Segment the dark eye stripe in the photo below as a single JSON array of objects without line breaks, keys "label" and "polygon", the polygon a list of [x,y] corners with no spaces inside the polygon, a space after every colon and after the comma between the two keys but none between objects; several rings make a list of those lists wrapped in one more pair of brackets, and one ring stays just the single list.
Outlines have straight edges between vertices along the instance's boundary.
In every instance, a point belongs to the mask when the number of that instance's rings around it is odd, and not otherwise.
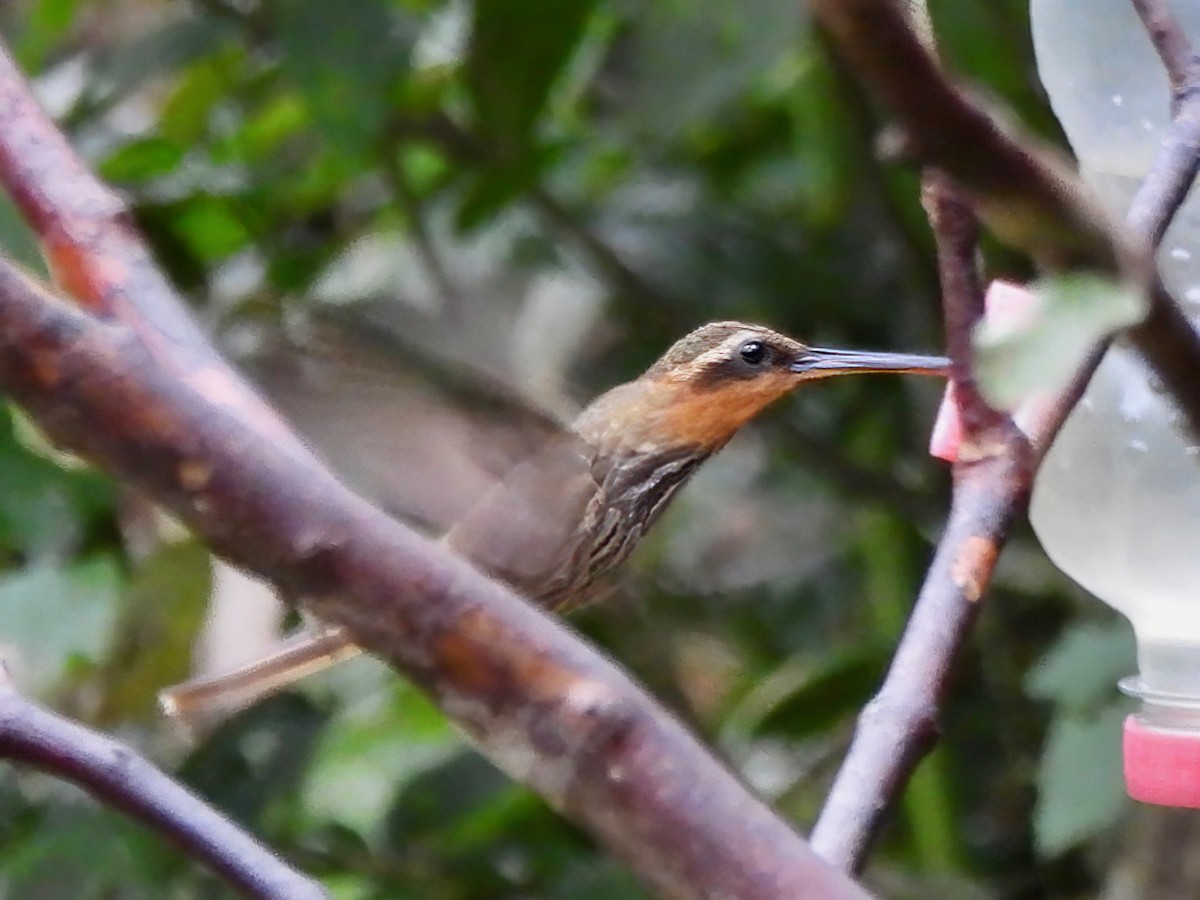
[{"label": "dark eye stripe", "polygon": [[[725,350],[726,356],[710,359],[697,369],[691,383],[698,389],[710,389],[734,380],[750,380],[756,378],[770,365],[771,349],[764,342],[749,339]],[[760,344],[764,352],[762,360],[757,364],[750,364],[741,356],[741,351],[750,343]]]}]

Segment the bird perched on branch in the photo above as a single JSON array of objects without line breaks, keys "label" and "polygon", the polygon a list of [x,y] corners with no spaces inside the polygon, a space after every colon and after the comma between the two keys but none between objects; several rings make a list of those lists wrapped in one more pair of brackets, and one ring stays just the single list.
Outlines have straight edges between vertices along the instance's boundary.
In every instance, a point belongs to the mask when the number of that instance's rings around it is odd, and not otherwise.
[{"label": "bird perched on branch", "polygon": [[[625,560],[700,464],[721,449],[740,428],[763,409],[804,382],[843,374],[885,372],[945,375],[950,362],[942,357],[812,348],[764,327],[732,322],[707,323],[678,341],[638,379],[611,389],[587,406],[569,429],[512,470],[443,536],[443,545],[549,610],[562,613],[588,602],[605,590],[605,577]],[[227,674],[187,682],[162,692],[161,702],[166,713],[193,722],[243,705],[359,652],[346,630],[331,627],[320,631],[298,633],[264,658]]]}]

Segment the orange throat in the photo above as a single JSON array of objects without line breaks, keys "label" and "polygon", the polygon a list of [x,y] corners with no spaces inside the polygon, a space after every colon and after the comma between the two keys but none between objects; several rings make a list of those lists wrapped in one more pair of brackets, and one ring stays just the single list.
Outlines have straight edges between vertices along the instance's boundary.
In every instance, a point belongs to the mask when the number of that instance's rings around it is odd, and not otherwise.
[{"label": "orange throat", "polygon": [[667,389],[675,396],[651,416],[654,429],[664,439],[713,452],[719,449],[745,424],[770,404],[796,386],[796,379],[785,374],[726,384],[714,390],[698,389],[686,383],[671,384]]}]

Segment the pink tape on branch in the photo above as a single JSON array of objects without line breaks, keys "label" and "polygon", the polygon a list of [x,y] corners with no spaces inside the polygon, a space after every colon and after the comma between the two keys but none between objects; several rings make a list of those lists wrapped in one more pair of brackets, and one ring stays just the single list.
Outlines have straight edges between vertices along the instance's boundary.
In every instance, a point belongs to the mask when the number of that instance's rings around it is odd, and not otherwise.
[{"label": "pink tape on branch", "polygon": [[1200,809],[1200,732],[1177,731],[1146,727],[1132,714],[1125,721],[1123,744],[1124,770],[1127,792],[1133,799],[1146,803],[1165,806]]},{"label": "pink tape on branch", "polygon": [[930,455],[951,463],[956,462],[962,437],[962,428],[955,383],[951,380],[947,384],[943,398],[937,412],[931,435],[929,450]]},{"label": "pink tape on branch", "polygon": [[[1035,294],[1016,284],[997,280],[989,284],[985,297],[985,317],[989,325],[996,326],[1016,331],[1025,328],[1038,313],[1039,299]],[[952,463],[957,460],[962,437],[961,417],[955,393],[955,385],[952,380],[948,385],[937,414],[931,435],[929,451],[932,456]],[[1021,416],[1017,415],[1017,425],[1021,425]]]}]

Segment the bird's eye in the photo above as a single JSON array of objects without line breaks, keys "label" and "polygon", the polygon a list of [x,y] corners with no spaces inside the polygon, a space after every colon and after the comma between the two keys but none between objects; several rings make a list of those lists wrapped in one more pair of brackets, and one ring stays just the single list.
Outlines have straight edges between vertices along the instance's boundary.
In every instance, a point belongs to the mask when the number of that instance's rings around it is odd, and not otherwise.
[{"label": "bird's eye", "polygon": [[755,340],[744,342],[739,349],[739,354],[742,360],[748,364],[757,366],[765,360],[767,355],[767,350],[762,342]]}]

